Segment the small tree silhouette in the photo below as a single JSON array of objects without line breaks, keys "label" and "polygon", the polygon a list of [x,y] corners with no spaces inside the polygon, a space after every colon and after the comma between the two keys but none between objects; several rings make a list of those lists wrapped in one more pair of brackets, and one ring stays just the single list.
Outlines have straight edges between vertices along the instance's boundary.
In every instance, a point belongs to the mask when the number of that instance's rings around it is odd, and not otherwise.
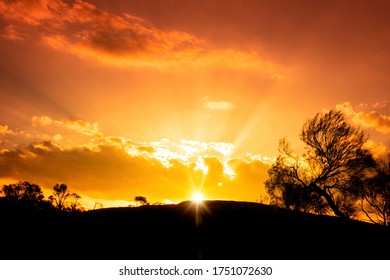
[{"label": "small tree silhouette", "polygon": [[144,196],[137,196],[136,195],[135,200],[137,203],[137,204],[142,205],[149,205],[148,201],[147,203],[147,198]]},{"label": "small tree silhouette", "polygon": [[56,184],[53,188],[53,194],[49,196],[49,200],[53,205],[56,208],[61,211],[71,211],[69,212],[82,210],[82,209],[78,201],[81,197],[78,194],[74,193],[70,193],[70,192],[67,185],[65,184]]},{"label": "small tree silhouette", "polygon": [[101,202],[95,201],[95,203],[93,209],[94,210],[100,208],[104,208],[104,204]]}]

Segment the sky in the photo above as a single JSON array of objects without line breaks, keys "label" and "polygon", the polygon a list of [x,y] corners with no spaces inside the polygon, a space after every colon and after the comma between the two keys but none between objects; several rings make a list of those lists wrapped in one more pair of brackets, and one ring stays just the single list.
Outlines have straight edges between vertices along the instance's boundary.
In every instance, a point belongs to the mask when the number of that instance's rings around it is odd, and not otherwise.
[{"label": "sky", "polygon": [[198,0],[123,1],[81,0],[0,0],[0,185],[24,180],[39,184],[48,195],[55,183],[65,183],[73,191],[81,195],[86,209],[99,202],[106,206],[126,206],[134,203],[134,196],[146,196],[150,202],[173,203],[191,199],[194,192],[201,192],[205,198],[250,201],[263,201],[265,194],[264,185],[270,165],[278,153],[279,139],[286,138],[297,151],[304,151],[298,135],[305,121],[320,112],[335,109],[343,111],[350,122],[364,130],[370,138],[366,146],[379,155],[390,142],[390,2],[385,0],[328,1]]}]

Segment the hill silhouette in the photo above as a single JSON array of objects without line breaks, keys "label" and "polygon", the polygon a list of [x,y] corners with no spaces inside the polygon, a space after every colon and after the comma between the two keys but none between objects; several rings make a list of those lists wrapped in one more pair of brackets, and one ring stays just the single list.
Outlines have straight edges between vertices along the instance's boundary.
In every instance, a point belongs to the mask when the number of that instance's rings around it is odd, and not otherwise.
[{"label": "hill silhouette", "polygon": [[203,201],[200,205],[189,200],[175,205],[152,205],[137,207],[104,208],[75,214],[49,213],[27,209],[16,209],[0,202],[0,215],[2,226],[0,237],[3,245],[0,251],[1,259],[124,259],[301,259],[380,259],[387,258],[386,252],[390,250],[390,232],[388,228],[359,221],[347,221],[331,216],[322,216],[293,211],[259,203],[228,201]]}]

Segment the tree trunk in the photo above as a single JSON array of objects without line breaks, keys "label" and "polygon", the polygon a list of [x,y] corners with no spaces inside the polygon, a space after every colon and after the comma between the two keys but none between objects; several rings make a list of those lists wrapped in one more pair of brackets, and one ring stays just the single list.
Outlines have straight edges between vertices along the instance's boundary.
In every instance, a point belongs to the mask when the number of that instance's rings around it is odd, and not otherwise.
[{"label": "tree trunk", "polygon": [[340,210],[338,206],[335,203],[331,196],[324,190],[323,190],[316,185],[314,184],[310,184],[309,187],[315,192],[319,195],[323,197],[327,201],[328,205],[334,213],[337,216],[344,219],[349,220],[349,216],[348,216]]}]

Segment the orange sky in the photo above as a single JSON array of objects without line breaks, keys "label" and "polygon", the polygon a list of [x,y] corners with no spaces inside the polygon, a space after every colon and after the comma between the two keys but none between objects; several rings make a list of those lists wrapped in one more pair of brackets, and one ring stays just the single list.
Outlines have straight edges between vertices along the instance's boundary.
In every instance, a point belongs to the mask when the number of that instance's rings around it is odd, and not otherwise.
[{"label": "orange sky", "polygon": [[145,195],[151,202],[180,201],[190,198],[193,191],[202,189],[206,198],[256,201],[264,194],[263,183],[267,178],[268,167],[276,155],[279,138],[287,137],[298,150],[303,148],[297,137],[305,120],[324,110],[337,108],[344,111],[352,122],[366,130],[370,137],[370,146],[378,152],[389,143],[390,125],[390,18],[390,4],[386,1],[309,1],[214,0],[108,1],[28,0],[0,1],[0,183],[27,179],[49,190],[55,183],[63,182],[82,196],[87,207],[97,200],[107,205],[128,205],[136,195]]}]

